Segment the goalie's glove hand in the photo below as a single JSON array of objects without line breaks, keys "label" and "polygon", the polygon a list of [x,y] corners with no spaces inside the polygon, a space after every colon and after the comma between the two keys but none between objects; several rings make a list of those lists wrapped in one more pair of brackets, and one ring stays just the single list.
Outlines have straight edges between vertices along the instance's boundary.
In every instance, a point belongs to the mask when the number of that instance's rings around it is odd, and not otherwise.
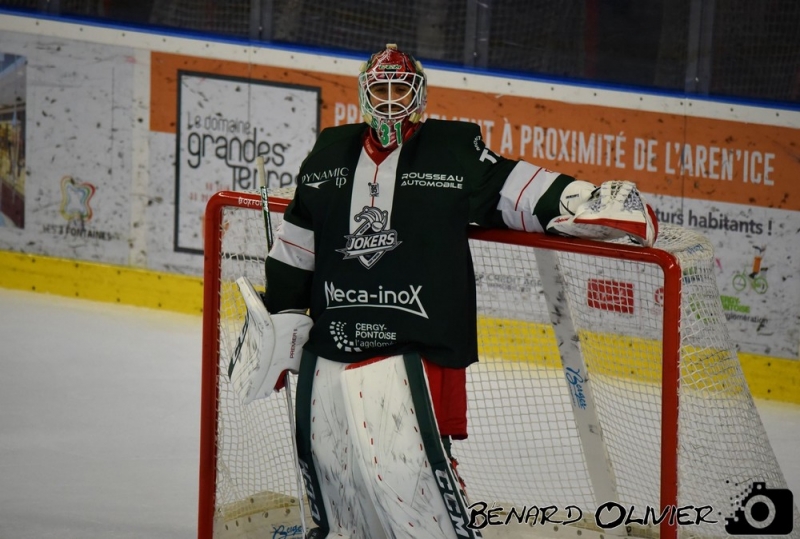
[{"label": "goalie's glove hand", "polygon": [[634,183],[627,181],[608,181],[597,187],[588,182],[577,180],[567,186],[561,196],[561,215],[552,219],[546,228],[546,232],[587,239],[604,240],[618,239],[627,236],[634,242],[643,246],[650,247],[655,243],[658,233],[658,225],[656,215],[650,206],[646,204]]}]

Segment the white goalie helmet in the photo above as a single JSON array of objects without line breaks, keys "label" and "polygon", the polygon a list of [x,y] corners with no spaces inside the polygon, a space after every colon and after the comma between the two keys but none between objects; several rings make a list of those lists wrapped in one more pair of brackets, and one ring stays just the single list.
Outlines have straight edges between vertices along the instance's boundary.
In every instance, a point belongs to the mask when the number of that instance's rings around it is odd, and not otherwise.
[{"label": "white goalie helmet", "polygon": [[387,44],[385,49],[372,55],[369,60],[362,65],[359,77],[359,99],[362,117],[375,130],[377,137],[383,146],[404,142],[404,136],[410,131],[409,127],[421,121],[426,103],[426,77],[421,64],[410,55],[399,50],[395,44]]}]

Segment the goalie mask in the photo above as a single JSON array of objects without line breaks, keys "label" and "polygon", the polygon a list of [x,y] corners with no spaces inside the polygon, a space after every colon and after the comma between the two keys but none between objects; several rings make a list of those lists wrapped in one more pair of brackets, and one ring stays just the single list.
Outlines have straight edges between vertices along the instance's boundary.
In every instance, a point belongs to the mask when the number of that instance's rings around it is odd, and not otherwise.
[{"label": "goalie mask", "polygon": [[362,67],[359,77],[359,101],[363,118],[375,131],[376,137],[384,147],[403,143],[412,131],[411,127],[420,121],[426,104],[426,78],[421,64],[410,55],[398,50],[395,44],[387,44],[386,49],[372,55]]}]

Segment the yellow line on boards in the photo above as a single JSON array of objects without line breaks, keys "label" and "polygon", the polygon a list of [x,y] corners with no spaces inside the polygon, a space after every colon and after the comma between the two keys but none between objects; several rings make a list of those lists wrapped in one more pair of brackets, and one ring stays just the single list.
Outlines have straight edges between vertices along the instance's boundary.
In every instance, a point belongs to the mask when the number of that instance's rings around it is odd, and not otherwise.
[{"label": "yellow line on boards", "polygon": [[98,263],[4,251],[0,251],[0,286],[6,288],[47,293],[63,296],[130,305],[193,314],[202,314],[203,285],[201,277],[187,276]]},{"label": "yellow line on boards", "polygon": [[[779,358],[740,352],[736,354],[727,349],[702,349],[685,346],[682,351],[681,380],[685,391],[711,389],[719,394],[726,392],[732,395],[745,391],[744,381],[753,397],[800,404],[800,360]],[[581,331],[579,337],[588,369],[600,375],[656,386],[660,385],[661,375],[660,344],[655,340],[597,332]],[[543,369],[561,369],[560,356],[551,326],[540,323],[484,317],[478,322],[479,348],[487,357],[501,357],[505,360],[531,363]],[[745,380],[735,375],[738,370],[736,356]],[[615,361],[616,356],[625,356],[624,361]]]},{"label": "yellow line on boards", "polygon": [[[202,278],[98,263],[19,253],[0,250],[0,287],[37,292],[193,314],[202,314],[203,288]],[[560,360],[552,331],[547,325],[483,317],[479,322],[480,348],[494,350],[502,357],[515,361],[533,362],[548,368],[560,368]],[[738,357],[746,380],[753,397],[800,404],[800,361],[739,352]],[[659,379],[657,343],[642,339],[593,333],[582,335],[582,346],[600,355],[636,347],[640,358],[639,368],[626,367],[615,370],[613,364],[604,364],[604,374],[653,383]],[[684,359],[682,374],[685,380],[690,379],[693,364],[702,365],[705,373],[710,372],[708,362],[720,362],[726,360],[726,353],[719,356],[713,354],[700,358]],[[535,349],[540,352],[535,356],[530,352]],[[726,369],[719,369],[721,377]]]}]

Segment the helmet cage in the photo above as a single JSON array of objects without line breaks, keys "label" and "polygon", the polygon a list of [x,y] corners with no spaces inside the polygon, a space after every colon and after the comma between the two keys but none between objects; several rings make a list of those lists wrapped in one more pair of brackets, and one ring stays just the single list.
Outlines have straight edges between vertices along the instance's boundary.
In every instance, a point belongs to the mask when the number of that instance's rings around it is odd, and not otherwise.
[{"label": "helmet cage", "polygon": [[360,88],[360,102],[362,114],[367,118],[382,120],[388,122],[396,122],[409,118],[412,123],[418,122],[421,118],[425,100],[425,76],[415,73],[384,73],[364,72],[359,76]]}]

